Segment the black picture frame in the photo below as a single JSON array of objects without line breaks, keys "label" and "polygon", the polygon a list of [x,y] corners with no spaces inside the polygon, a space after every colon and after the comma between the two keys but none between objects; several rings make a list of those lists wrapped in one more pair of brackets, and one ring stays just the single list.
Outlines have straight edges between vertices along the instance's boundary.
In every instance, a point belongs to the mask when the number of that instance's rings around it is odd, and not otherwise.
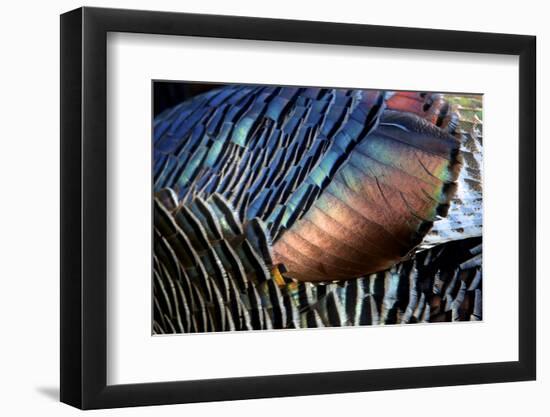
[{"label": "black picture frame", "polygon": [[[536,38],[532,36],[287,20],[95,8],[84,7],[61,15],[61,378],[61,401],[82,409],[89,409],[335,393],[533,380],[536,376],[536,137]],[[106,50],[107,32],[121,32],[277,41],[514,55],[519,56],[519,213],[519,361],[506,362],[266,376],[119,385],[107,386],[107,312],[106,257],[107,231]]]}]

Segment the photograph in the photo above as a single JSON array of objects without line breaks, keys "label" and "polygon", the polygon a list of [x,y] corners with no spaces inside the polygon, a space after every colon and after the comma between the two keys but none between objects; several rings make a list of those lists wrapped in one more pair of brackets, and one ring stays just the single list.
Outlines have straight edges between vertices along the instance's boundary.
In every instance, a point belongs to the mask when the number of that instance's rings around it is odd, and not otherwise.
[{"label": "photograph", "polygon": [[92,417],[269,417],[363,415],[419,417],[442,413],[445,417],[550,416],[550,336],[549,279],[544,279],[546,249],[550,249],[550,202],[549,125],[545,123],[550,82],[543,82],[550,69],[550,25],[542,2],[533,0],[503,4],[466,0],[450,6],[437,0],[376,2],[214,0],[188,1],[100,0],[26,1],[5,2],[2,17],[2,164],[2,327],[0,416],[80,417],[89,409]]},{"label": "photograph", "polygon": [[483,321],[482,250],[483,206],[483,94],[478,92],[405,91],[358,88],[217,83],[177,80],[152,80],[152,200],[153,209],[152,298],[152,335],[384,325],[429,324],[446,322]]}]

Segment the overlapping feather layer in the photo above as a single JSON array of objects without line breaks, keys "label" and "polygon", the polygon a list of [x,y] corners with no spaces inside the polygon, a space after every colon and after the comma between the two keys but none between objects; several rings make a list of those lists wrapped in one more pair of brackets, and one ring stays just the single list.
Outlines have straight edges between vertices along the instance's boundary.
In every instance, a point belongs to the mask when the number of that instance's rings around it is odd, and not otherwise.
[{"label": "overlapping feather layer", "polygon": [[[228,86],[201,95],[161,114],[155,121],[155,280],[155,333],[310,327],[481,318],[481,209],[480,138],[474,131],[461,132],[462,120],[440,96],[358,90],[241,86]],[[313,284],[305,281],[329,281],[341,280],[340,284]],[[456,241],[418,254],[414,252],[450,241]],[[455,258],[440,256],[454,247]]]}]

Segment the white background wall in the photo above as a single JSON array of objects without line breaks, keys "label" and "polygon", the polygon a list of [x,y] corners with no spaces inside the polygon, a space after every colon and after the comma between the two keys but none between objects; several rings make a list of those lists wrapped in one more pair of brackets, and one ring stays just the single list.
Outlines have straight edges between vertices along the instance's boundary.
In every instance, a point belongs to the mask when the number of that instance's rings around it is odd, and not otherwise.
[{"label": "white background wall", "polygon": [[[63,0],[55,2],[4,2],[0,19],[0,178],[2,202],[0,206],[0,322],[2,337],[0,344],[0,409],[2,415],[77,415],[76,410],[57,402],[58,390],[59,220],[59,14],[82,5],[79,1]],[[543,139],[549,130],[544,121],[549,115],[543,98],[550,94],[550,83],[542,75],[550,66],[550,29],[543,1],[485,2],[462,0],[455,2],[398,0],[371,2],[346,0],[330,1],[289,1],[205,0],[190,2],[162,0],[152,1],[89,1],[85,5],[221,14],[227,14],[407,26],[530,34],[538,36],[538,164],[539,258],[543,262],[550,245],[550,222],[543,212],[549,208],[549,198],[544,189],[550,177],[550,169],[542,167],[550,148]],[[291,398],[113,410],[94,413],[100,415],[189,415],[262,416],[314,414],[320,416],[374,414],[420,416],[443,414],[448,417],[471,415],[549,415],[550,367],[547,358],[550,340],[549,309],[543,305],[550,286],[543,268],[538,268],[538,381],[534,382]]]}]

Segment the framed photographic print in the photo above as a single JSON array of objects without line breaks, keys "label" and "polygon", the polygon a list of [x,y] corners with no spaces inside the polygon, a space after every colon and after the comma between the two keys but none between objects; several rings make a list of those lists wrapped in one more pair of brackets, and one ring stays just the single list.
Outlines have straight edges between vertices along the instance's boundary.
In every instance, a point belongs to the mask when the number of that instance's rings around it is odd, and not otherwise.
[{"label": "framed photographic print", "polygon": [[61,15],[61,267],[61,401],[84,409],[530,380],[535,378],[535,228],[535,38],[530,36],[112,9],[82,8]]}]

